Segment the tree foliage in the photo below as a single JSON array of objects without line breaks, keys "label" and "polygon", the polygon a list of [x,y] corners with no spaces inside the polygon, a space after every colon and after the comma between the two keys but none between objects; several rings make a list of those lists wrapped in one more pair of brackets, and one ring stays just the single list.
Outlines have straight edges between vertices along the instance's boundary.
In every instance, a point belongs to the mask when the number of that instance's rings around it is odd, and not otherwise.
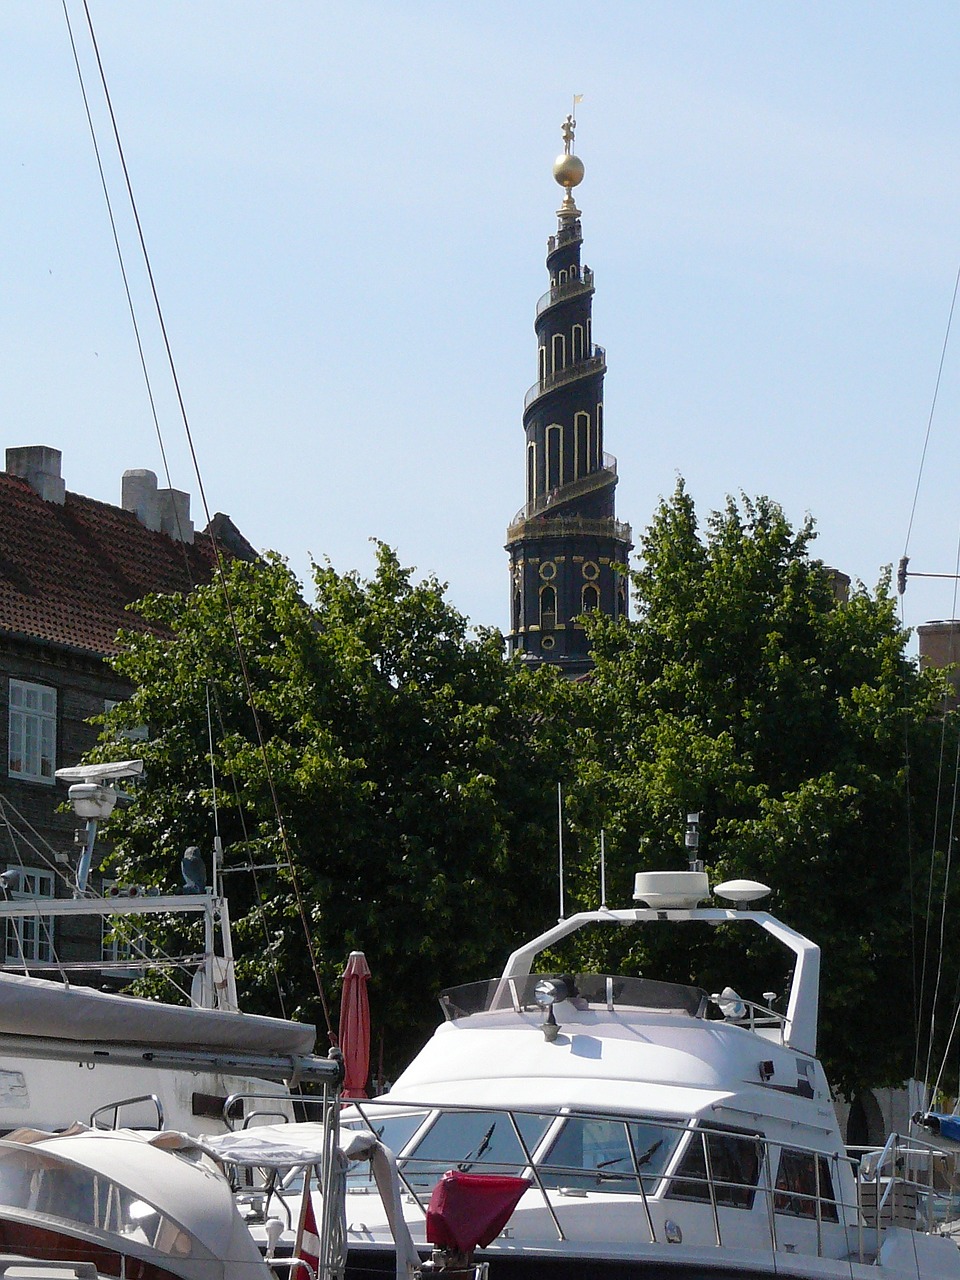
[{"label": "tree foliage", "polygon": [[[115,666],[136,688],[130,700],[109,714],[108,732],[144,723],[150,730],[144,749],[148,780],[136,803],[111,824],[118,863],[171,885],[186,844],[210,845],[213,798],[206,706],[210,694],[218,801],[245,1007],[277,1012],[277,981],[288,1013],[323,1022],[288,861],[292,862],[324,985],[333,994],[350,949],[364,949],[375,976],[370,988],[376,1032],[384,1036],[388,1070],[399,1066],[435,1024],[433,998],[441,987],[495,973],[504,954],[543,912],[526,887],[542,878],[553,759],[564,744],[542,712],[548,686],[562,699],[565,689],[555,671],[527,672],[505,665],[498,633],[473,637],[435,580],[416,583],[391,550],[380,544],[375,575],[369,582],[322,565],[314,569],[315,603],[306,603],[292,574],[280,560],[231,567],[228,610],[217,586],[198,589],[188,598],[154,596],[139,609],[173,637],[129,635]],[[264,741],[261,749],[232,630],[236,626]]]},{"label": "tree foliage", "polygon": [[[914,1069],[915,935],[920,856],[932,837],[942,679],[909,662],[886,577],[873,594],[858,586],[847,596],[837,590],[836,577],[809,553],[815,529],[809,518],[796,530],[769,498],[731,500],[700,529],[692,501],[681,482],[670,500],[662,502],[640,545],[641,563],[633,577],[638,616],[628,626],[594,618],[595,674],[584,694],[574,787],[567,806],[579,841],[580,897],[589,902],[596,883],[596,831],[606,829],[608,870],[622,902],[639,859],[651,867],[682,867],[685,813],[703,811],[703,853],[713,880],[757,878],[774,888],[774,908],[783,919],[822,944],[821,1050],[837,1082],[848,1089],[903,1080]],[[712,992],[733,980],[758,999],[770,977],[770,948],[747,931],[722,929],[682,946],[648,936],[633,960],[670,966],[678,978],[699,980]],[[904,734],[912,746],[909,799]]]},{"label": "tree foliage", "polygon": [[[119,863],[171,884],[185,844],[210,845],[214,766],[246,1007],[276,1012],[278,983],[287,1012],[322,1021],[300,921],[292,865],[326,987],[332,993],[350,948],[369,956],[374,1026],[385,1036],[388,1071],[398,1068],[434,1023],[432,998],[441,987],[493,975],[519,941],[548,926],[555,911],[556,782],[564,784],[569,909],[598,905],[598,837],[605,832],[608,902],[629,904],[636,869],[682,867],[685,813],[703,811],[703,854],[713,881],[746,875],[771,885],[776,914],[823,945],[821,1049],[835,1080],[847,1090],[903,1079],[915,1069],[917,1027],[928,1017],[939,938],[924,935],[921,917],[944,883],[950,823],[938,820],[937,762],[955,731],[938,718],[943,682],[908,659],[888,581],[844,595],[812,550],[813,522],[794,528],[769,498],[731,500],[702,526],[682,482],[643,535],[634,583],[635,621],[586,618],[596,658],[591,678],[567,683],[554,669],[505,660],[498,632],[472,634],[435,579],[418,582],[382,544],[372,580],[316,566],[312,604],[280,559],[231,567],[228,610],[219,588],[148,600],[139,610],[166,629],[166,636],[129,635],[115,665],[135,686],[133,698],[110,713],[102,752],[117,754],[116,729],[146,724],[148,780],[136,805],[111,822]],[[698,934],[617,931],[573,940],[556,955],[558,965],[694,980],[712,992],[731,982],[752,997],[786,989],[787,967],[761,934],[725,927]],[[259,743],[233,629],[239,637],[264,742]]]}]

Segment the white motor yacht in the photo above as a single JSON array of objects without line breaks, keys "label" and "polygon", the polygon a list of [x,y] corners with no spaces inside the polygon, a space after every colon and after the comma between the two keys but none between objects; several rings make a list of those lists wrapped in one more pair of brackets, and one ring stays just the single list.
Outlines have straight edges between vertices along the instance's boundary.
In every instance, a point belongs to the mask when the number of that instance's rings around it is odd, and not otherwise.
[{"label": "white motor yacht", "polygon": [[[489,1262],[491,1280],[570,1276],[636,1280],[646,1277],[771,1276],[932,1280],[960,1276],[960,1248],[938,1225],[956,1218],[952,1159],[917,1139],[893,1136],[882,1151],[850,1156],[844,1148],[825,1074],[816,1056],[820,952],[815,944],[753,905],[768,890],[752,881],[733,881],[714,889],[724,905],[700,905],[711,896],[705,872],[638,874],[633,908],[576,914],[514,952],[499,979],[446,991],[441,998],[446,1020],[387,1094],[344,1113],[345,1126],[371,1129],[398,1157],[409,1230],[424,1256],[436,1241],[435,1265]],[[576,931],[606,926],[679,929],[695,924],[762,930],[793,955],[793,975],[785,1013],[777,1012],[769,994],[758,1004],[727,988],[718,994],[638,977],[536,972],[538,957]],[[346,1215],[350,1263],[358,1275],[395,1267],[391,1239],[368,1177],[360,1169],[349,1178]],[[488,1175],[496,1175],[506,1196],[514,1179],[516,1209],[490,1217]],[[454,1199],[452,1236],[430,1209],[439,1183]]]}]

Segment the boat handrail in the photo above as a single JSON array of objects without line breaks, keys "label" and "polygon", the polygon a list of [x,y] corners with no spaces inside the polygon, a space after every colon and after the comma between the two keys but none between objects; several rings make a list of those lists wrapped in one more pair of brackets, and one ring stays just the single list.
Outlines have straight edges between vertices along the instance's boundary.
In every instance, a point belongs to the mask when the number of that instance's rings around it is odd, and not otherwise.
[{"label": "boat handrail", "polygon": [[[777,1251],[777,1217],[799,1217],[816,1222],[818,1256],[824,1256],[825,1231],[828,1227],[856,1234],[856,1244],[849,1247],[850,1256],[868,1264],[878,1258],[886,1226],[898,1224],[887,1208],[896,1186],[903,1186],[929,1202],[925,1214],[918,1210],[912,1222],[913,1230],[926,1230],[935,1219],[935,1203],[942,1198],[935,1185],[932,1157],[945,1158],[955,1154],[922,1142],[892,1134],[882,1151],[871,1150],[879,1159],[873,1165],[826,1142],[816,1146],[769,1137],[748,1126],[732,1128],[708,1118],[688,1120],[613,1109],[565,1108],[553,1115],[536,1105],[509,1108],[382,1097],[350,1102],[343,1118],[349,1127],[353,1111],[373,1133],[377,1132],[377,1112],[422,1112],[425,1121],[436,1113],[499,1114],[508,1119],[523,1156],[519,1174],[527,1177],[551,1216],[559,1241],[567,1238],[556,1214],[555,1200],[571,1192],[554,1180],[568,1172],[572,1180],[593,1173],[605,1183],[635,1183],[643,1202],[643,1217],[651,1245],[659,1243],[649,1202],[689,1200],[709,1205],[716,1246],[722,1247],[726,1208],[735,1207],[736,1198],[763,1196],[771,1248]],[[543,1157],[555,1143],[559,1123],[574,1120],[648,1123],[677,1133],[677,1142],[662,1172],[644,1173],[630,1139],[633,1169],[621,1172],[543,1164]],[[710,1148],[710,1135],[733,1136],[757,1144],[757,1181],[745,1182],[717,1175]],[[425,1216],[429,1197],[417,1176],[417,1147],[427,1131],[420,1124],[397,1150],[399,1175],[406,1191]],[[793,1187],[774,1166],[774,1155],[782,1159],[784,1151],[808,1157],[812,1164],[813,1186]],[[687,1132],[696,1135],[702,1145],[702,1176],[682,1166],[690,1148],[680,1142]],[[548,1115],[548,1124],[532,1146],[523,1137],[519,1116]],[[929,1159],[928,1178],[920,1183],[902,1158],[911,1154]],[[517,1174],[518,1161],[482,1161],[483,1172]],[[455,1152],[448,1157],[434,1154],[420,1159],[430,1169],[447,1161],[457,1164]],[[893,1175],[881,1180],[881,1172],[893,1161]],[[865,1185],[878,1188],[873,1199],[864,1192]],[[691,1190],[691,1184],[703,1185],[702,1197]],[[681,1192],[670,1193],[679,1184],[685,1184]],[[546,1186],[545,1173],[555,1185]]]},{"label": "boat handrail", "polygon": [[[121,1109],[148,1102],[154,1106],[156,1113],[156,1125],[152,1127],[159,1131],[165,1127],[164,1107],[160,1098],[155,1092],[121,1099],[102,1105],[94,1110],[91,1114],[89,1123],[91,1128],[98,1129],[110,1129],[114,1130],[120,1127],[119,1120],[119,1114]],[[99,1117],[108,1113],[112,1113],[112,1123],[108,1125],[102,1125],[97,1122]],[[151,1126],[134,1126],[138,1128],[146,1128]]]}]

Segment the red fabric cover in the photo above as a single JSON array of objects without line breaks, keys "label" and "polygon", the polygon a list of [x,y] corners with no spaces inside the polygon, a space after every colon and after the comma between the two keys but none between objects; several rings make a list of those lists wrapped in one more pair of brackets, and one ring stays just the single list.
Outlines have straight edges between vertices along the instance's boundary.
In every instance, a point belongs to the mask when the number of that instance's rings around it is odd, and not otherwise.
[{"label": "red fabric cover", "polygon": [[341,1096],[346,1099],[367,1097],[366,1087],[369,1073],[370,1033],[370,1019],[367,981],[371,972],[363,952],[352,951],[344,971],[339,1024],[339,1042],[344,1061],[345,1076]]},{"label": "red fabric cover", "polygon": [[426,1239],[432,1244],[468,1254],[478,1245],[485,1248],[500,1234],[530,1183],[524,1178],[501,1175],[477,1175],[448,1170],[433,1190],[426,1216]]}]

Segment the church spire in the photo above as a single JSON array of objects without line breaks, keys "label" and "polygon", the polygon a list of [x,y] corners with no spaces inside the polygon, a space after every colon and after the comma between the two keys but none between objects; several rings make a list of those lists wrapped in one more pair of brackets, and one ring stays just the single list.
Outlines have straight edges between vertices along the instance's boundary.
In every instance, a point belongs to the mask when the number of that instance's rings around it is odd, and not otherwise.
[{"label": "church spire", "polygon": [[584,180],[584,165],[573,150],[576,122],[571,114],[562,125],[564,150],[554,162],[553,175],[566,194],[557,212],[558,230],[548,241],[547,267],[551,286],[537,303],[535,325],[538,347],[538,379],[525,396],[523,422],[526,441],[526,502],[509,526],[506,545],[511,565],[511,612],[510,649],[531,660],[556,663],[573,676],[591,668],[582,615],[596,608],[616,618],[627,614],[627,581],[624,571],[632,544],[630,527],[615,519],[616,459],[603,451],[603,382],[606,369],[605,351],[592,342],[593,272],[581,263],[582,228],[573,190]]}]

